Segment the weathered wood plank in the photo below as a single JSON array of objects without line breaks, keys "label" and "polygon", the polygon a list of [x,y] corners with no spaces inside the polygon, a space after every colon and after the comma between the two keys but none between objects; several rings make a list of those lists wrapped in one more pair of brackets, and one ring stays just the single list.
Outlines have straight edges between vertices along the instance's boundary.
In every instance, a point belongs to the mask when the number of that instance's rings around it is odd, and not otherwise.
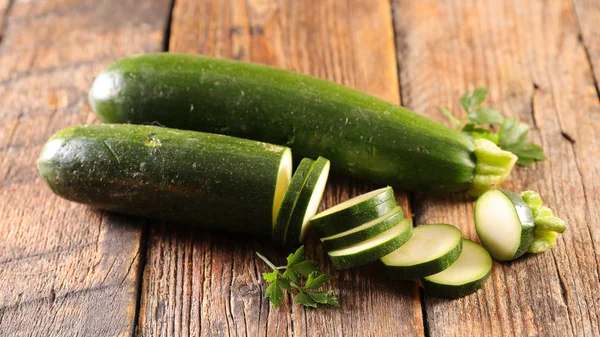
[{"label": "weathered wood plank", "polygon": [[[577,335],[586,336],[599,335],[600,300],[598,296],[599,272],[598,241],[600,230],[596,225],[600,220],[598,192],[600,188],[600,108],[591,70],[583,47],[578,40],[578,27],[570,1],[478,1],[474,2],[414,1],[395,0],[394,5],[394,19],[397,39],[402,99],[404,105],[442,122],[446,122],[438,107],[443,104],[458,112],[461,93],[479,86],[488,86],[491,90],[490,106],[499,107],[504,114],[514,116],[532,125],[531,137],[545,148],[549,160],[527,168],[518,168],[505,187],[512,190],[537,189],[549,205],[569,223],[569,229],[559,240],[558,246],[550,252],[504,264],[496,264],[492,276],[483,291],[460,300],[448,301],[426,297],[425,306],[430,335],[477,336],[526,335],[563,336]],[[419,195],[414,205],[416,223],[445,222],[456,224],[471,238],[475,238],[472,205],[462,196],[435,198]]]},{"label": "weathered wood plank", "polygon": [[584,46],[594,74],[596,91],[600,98],[600,23],[600,1],[596,0],[573,0],[573,4],[578,20],[581,35],[580,40]]},{"label": "weathered wood plank", "polygon": [[[151,232],[147,266],[144,276],[140,317],[140,334],[146,336],[189,336],[204,335],[267,336],[406,335],[415,336],[424,335],[420,304],[415,284],[390,282],[377,278],[378,270],[373,267],[342,273],[334,272],[314,238],[309,241],[307,250],[310,257],[317,260],[335,277],[332,286],[342,302],[341,309],[306,310],[292,304],[290,298],[276,311],[271,308],[269,302],[263,298],[264,286],[260,275],[267,267],[255,257],[254,252],[259,251],[270,257],[282,260],[289,251],[277,249],[266,240],[200,233],[184,229],[175,232],[167,224]],[[198,53],[269,64],[330,79],[393,101],[399,101],[390,7],[388,1],[204,1],[177,0],[175,4],[170,41],[170,51]],[[322,207],[326,207],[374,187],[364,183],[334,179],[327,189]],[[399,195],[399,200],[409,212],[407,197]]]},{"label": "weathered wood plank", "polygon": [[[135,2],[107,1],[75,10],[80,1],[15,1],[8,14],[0,49],[0,176],[0,336],[130,336],[134,329],[143,220],[127,217],[110,215],[62,200],[54,196],[39,177],[35,162],[45,140],[58,130],[70,125],[96,121],[87,106],[87,91],[95,74],[114,59],[127,54],[161,49],[164,29],[169,10],[169,0]],[[0,1],[0,13],[7,8],[8,1]]]}]

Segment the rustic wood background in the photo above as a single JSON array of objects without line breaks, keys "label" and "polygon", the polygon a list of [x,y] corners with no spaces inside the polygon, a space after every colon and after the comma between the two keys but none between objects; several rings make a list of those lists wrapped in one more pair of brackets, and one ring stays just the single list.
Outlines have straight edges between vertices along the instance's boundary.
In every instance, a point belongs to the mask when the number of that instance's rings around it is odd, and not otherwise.
[{"label": "rustic wood background", "polygon": [[[341,0],[0,0],[0,336],[503,336],[600,336],[600,10],[600,0],[493,1]],[[305,309],[291,304],[290,298],[276,312],[263,297],[262,264],[253,253],[259,250],[271,258],[283,260],[287,252],[264,241],[194,230],[170,224],[97,211],[56,198],[40,179],[34,163],[45,140],[58,130],[73,124],[98,123],[87,103],[87,92],[94,77],[107,64],[124,55],[164,50],[197,53],[268,64],[333,80],[410,108],[446,124],[437,107],[445,105],[459,112],[459,95],[478,86],[490,87],[489,105],[532,125],[531,137],[545,147],[549,160],[530,167],[516,169],[506,187],[516,190],[533,188],[570,226],[551,252],[496,266],[484,290],[457,301],[425,297],[413,283],[382,280],[376,265],[346,272],[335,272],[312,237],[306,252],[335,277],[331,284],[341,301],[340,309]],[[398,200],[416,224],[442,222],[458,225],[468,238],[474,238],[472,201],[459,194],[440,197],[399,193]],[[366,183],[335,177],[327,188],[323,208],[375,187]]]}]

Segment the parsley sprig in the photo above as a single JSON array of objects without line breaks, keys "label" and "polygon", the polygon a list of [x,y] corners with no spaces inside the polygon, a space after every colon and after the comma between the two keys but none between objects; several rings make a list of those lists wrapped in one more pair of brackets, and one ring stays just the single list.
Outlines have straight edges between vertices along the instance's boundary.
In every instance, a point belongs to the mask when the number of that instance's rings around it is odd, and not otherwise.
[{"label": "parsley sprig", "polygon": [[[536,161],[541,161],[547,159],[541,146],[527,141],[526,137],[530,129],[528,125],[520,122],[512,117],[504,118],[498,110],[489,108],[480,107],[487,97],[488,89],[482,87],[466,93],[460,99],[461,105],[468,115],[462,120],[457,118],[445,107],[440,107],[442,112],[453,124],[456,129],[460,129],[464,134],[475,139],[482,138],[492,141],[504,150],[509,151],[516,155],[518,158],[517,164],[525,166],[531,164]],[[486,127],[495,128],[499,127],[497,133]]]},{"label": "parsley sprig", "polygon": [[317,307],[318,304],[325,304],[335,306],[339,306],[338,300],[331,290],[319,290],[325,283],[332,279],[332,277],[321,272],[316,262],[312,260],[306,260],[304,257],[304,246],[300,246],[295,253],[291,254],[287,257],[287,265],[278,267],[276,266],[264,256],[257,252],[258,257],[262,259],[274,271],[263,273],[263,278],[270,285],[266,288],[265,295],[277,310],[283,299],[284,295],[283,289],[291,293],[295,293],[294,303],[310,307]]}]

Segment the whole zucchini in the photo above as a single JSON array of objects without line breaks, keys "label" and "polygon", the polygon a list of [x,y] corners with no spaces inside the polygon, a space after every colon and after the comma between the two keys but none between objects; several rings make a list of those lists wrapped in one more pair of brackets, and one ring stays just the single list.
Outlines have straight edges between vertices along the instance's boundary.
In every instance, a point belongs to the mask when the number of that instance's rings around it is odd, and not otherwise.
[{"label": "whole zucchini", "polygon": [[182,222],[229,231],[271,235],[272,224],[290,180],[292,165],[290,148],[260,142],[220,135],[150,126],[130,125],[90,125],[70,127],[55,134],[45,145],[38,161],[38,168],[44,180],[56,194],[67,199],[108,210]]},{"label": "whole zucchini", "polygon": [[485,140],[472,141],[460,133],[417,114],[407,109],[329,81],[266,66],[200,56],[169,53],[154,53],[125,58],[114,63],[101,72],[95,80],[89,94],[90,104],[100,119],[109,123],[160,124],[169,127],[219,133],[289,146],[297,155],[311,157],[323,156],[331,160],[332,169],[379,183],[423,191],[455,191],[468,189],[471,194],[478,195],[502,182],[515,164],[516,157]]}]

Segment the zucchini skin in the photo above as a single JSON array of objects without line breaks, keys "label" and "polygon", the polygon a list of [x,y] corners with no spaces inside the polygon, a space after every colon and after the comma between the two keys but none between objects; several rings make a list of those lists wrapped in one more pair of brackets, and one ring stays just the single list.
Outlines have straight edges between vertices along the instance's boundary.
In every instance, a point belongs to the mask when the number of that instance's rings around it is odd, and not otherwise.
[{"label": "zucchini skin", "polygon": [[66,199],[106,210],[193,224],[206,228],[257,234],[271,234],[274,197],[280,163],[285,152],[290,150],[280,146],[226,136],[190,131],[176,130],[152,126],[130,125],[90,125],[71,127],[58,132],[46,143],[38,161],[38,168],[44,180],[56,194]]},{"label": "zucchini skin", "polygon": [[261,65],[191,55],[168,53],[153,53],[122,59],[112,64],[99,74],[90,90],[89,99],[91,106],[101,120],[110,123],[159,124],[170,127],[218,133],[290,146],[296,155],[307,157],[323,156],[331,160],[333,170],[379,183],[421,191],[457,191],[469,188],[475,175],[476,160],[473,143],[464,135],[404,108],[337,84],[305,75]]}]

